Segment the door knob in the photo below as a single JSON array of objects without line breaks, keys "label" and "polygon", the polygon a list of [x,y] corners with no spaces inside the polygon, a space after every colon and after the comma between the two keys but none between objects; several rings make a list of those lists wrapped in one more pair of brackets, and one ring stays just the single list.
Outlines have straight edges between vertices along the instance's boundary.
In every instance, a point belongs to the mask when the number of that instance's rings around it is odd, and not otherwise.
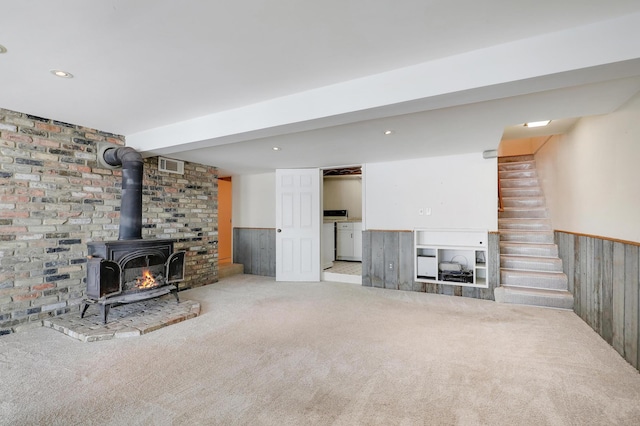
[{"label": "door knob", "polygon": [[278,233],[282,232],[282,230],[278,228],[277,231]]}]

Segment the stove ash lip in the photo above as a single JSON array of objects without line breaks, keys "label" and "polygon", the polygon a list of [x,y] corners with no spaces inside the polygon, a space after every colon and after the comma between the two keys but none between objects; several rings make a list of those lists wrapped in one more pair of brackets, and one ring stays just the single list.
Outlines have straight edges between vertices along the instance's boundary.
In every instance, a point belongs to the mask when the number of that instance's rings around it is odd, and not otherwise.
[{"label": "stove ash lip", "polygon": [[130,147],[117,147],[101,147],[99,157],[104,163],[112,168],[122,166],[122,188],[119,233],[118,240],[133,240],[142,239],[142,192],[143,170],[144,163],[141,153]]}]

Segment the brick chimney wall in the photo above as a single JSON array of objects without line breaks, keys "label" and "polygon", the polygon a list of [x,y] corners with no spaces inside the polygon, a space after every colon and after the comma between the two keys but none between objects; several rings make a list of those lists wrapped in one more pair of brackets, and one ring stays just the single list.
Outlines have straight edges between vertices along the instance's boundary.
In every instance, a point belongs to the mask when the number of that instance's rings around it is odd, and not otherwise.
[{"label": "brick chimney wall", "polygon": [[[0,335],[41,324],[43,318],[79,310],[79,305],[85,294],[87,241],[117,240],[120,202],[121,171],[103,168],[96,161],[96,142],[103,141],[124,146],[124,137],[84,127],[0,109]],[[181,284],[181,290],[217,282],[217,168],[185,162],[185,175],[158,172],[156,157],[145,159],[145,175],[143,185],[143,238],[176,238],[175,249],[187,251],[186,278]]]},{"label": "brick chimney wall", "polygon": [[142,234],[143,238],[168,238],[175,239],[174,250],[187,250],[185,280],[178,285],[181,290],[217,282],[218,240],[218,217],[217,202],[218,180],[216,168],[187,162],[184,166],[184,175],[173,174],[158,171],[158,157],[151,157],[144,160],[145,175],[143,181],[143,225]]}]

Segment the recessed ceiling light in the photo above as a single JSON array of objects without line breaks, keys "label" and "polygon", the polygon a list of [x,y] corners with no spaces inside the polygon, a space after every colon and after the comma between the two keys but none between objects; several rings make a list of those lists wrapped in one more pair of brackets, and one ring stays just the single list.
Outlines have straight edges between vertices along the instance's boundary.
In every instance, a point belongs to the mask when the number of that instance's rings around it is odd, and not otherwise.
[{"label": "recessed ceiling light", "polygon": [[58,77],[65,78],[73,78],[73,75],[70,73],[65,71],[54,69],[53,69],[49,71],[54,75]]},{"label": "recessed ceiling light", "polygon": [[383,133],[386,135],[390,135],[394,133],[394,131],[392,130],[385,130]]},{"label": "recessed ceiling light", "polygon": [[277,147],[275,147],[271,148],[275,151],[277,151],[281,150],[281,148]]},{"label": "recessed ceiling light", "polygon": [[536,127],[540,127],[547,126],[550,122],[552,120],[545,120],[543,121],[529,122],[524,124],[525,127],[532,127],[530,128]]},{"label": "recessed ceiling light", "polygon": [[7,51],[6,47],[2,46],[1,44],[0,47],[0,54],[6,53]]}]

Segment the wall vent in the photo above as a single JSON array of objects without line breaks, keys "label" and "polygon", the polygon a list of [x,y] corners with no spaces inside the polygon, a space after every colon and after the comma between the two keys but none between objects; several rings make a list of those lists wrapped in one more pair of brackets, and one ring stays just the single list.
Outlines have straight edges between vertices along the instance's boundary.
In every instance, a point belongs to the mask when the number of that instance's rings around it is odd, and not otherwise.
[{"label": "wall vent", "polygon": [[177,160],[160,157],[158,159],[158,167],[159,171],[177,174],[184,174],[184,162]]}]

